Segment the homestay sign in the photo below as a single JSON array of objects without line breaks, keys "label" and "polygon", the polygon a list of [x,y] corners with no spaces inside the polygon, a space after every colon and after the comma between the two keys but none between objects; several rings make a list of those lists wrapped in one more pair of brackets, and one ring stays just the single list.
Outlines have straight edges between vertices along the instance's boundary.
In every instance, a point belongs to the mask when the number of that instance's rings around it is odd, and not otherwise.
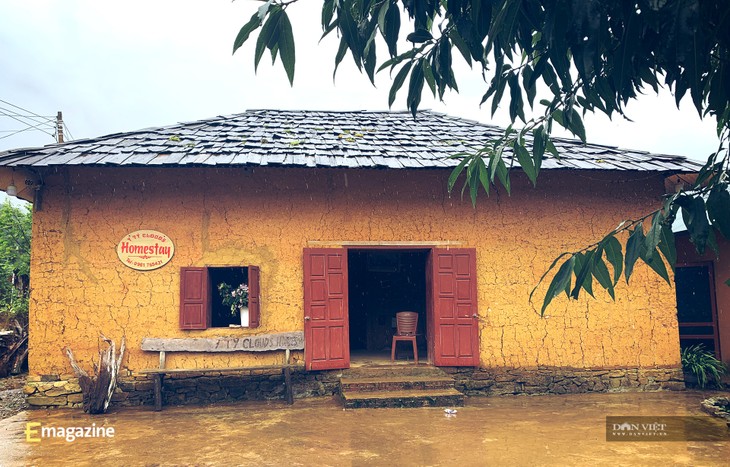
[{"label": "homestay sign", "polygon": [[166,235],[160,232],[152,230],[138,230],[127,235],[121,240],[117,246],[117,254],[121,262],[132,269],[139,270],[153,270],[161,267],[168,263],[172,258],[174,254],[174,245],[171,239]]}]

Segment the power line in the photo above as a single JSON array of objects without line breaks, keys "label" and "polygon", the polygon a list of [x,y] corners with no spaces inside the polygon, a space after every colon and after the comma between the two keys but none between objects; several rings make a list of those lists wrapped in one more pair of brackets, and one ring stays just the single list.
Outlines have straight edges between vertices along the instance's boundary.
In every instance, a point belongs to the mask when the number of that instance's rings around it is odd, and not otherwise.
[{"label": "power line", "polygon": [[29,130],[37,130],[49,135],[49,136],[54,137],[54,135],[45,130],[40,127],[46,125],[51,128],[53,128],[53,126],[46,122],[36,123],[34,126],[33,122],[29,123],[18,118],[13,116],[0,113],[0,115],[4,115],[9,117],[25,125],[27,127],[17,132]]},{"label": "power line", "polygon": [[69,128],[64,121],[63,124],[64,130],[65,128],[65,133],[68,133],[69,136],[69,140],[73,140],[75,139],[72,134]]},{"label": "power line", "polygon": [[51,134],[39,129],[32,127],[28,127],[23,129],[17,130],[7,135],[0,136],[0,139],[4,139],[26,131],[33,130],[37,130],[47,134],[52,137],[55,136]]},{"label": "power line", "polygon": [[23,115],[16,112],[0,105],[0,115],[12,118],[25,124],[30,124],[25,121],[19,120],[20,117],[31,122],[35,124],[47,124],[51,126],[53,125],[53,118],[48,118],[38,117],[31,115]]},{"label": "power line", "polygon": [[[74,139],[66,123],[62,121],[60,111],[56,117],[43,116],[24,108],[4,100],[0,98],[0,103],[5,104],[17,110],[13,110],[0,104],[0,115],[11,118],[23,124],[26,128],[15,131],[11,131],[9,135],[0,136],[0,140],[28,130],[37,130],[49,135],[60,142],[62,136],[64,132],[68,134],[70,140]],[[49,133],[46,129],[50,130],[54,133]],[[25,113],[19,113],[18,110]]]},{"label": "power line", "polygon": [[4,103],[22,111],[30,114],[36,116],[34,117],[44,118],[44,117],[36,113],[13,104],[2,99],[0,99],[0,102]]}]

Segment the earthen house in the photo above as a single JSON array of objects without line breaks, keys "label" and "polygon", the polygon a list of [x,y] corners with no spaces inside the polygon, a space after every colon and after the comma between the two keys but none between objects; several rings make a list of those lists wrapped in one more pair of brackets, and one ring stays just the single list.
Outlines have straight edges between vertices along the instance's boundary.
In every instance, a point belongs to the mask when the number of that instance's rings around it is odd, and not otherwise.
[{"label": "earthen house", "polygon": [[[441,367],[456,378],[456,387],[468,394],[499,394],[671,389],[683,388],[675,289],[640,264],[629,286],[619,284],[614,302],[605,292],[570,302],[563,296],[556,298],[543,318],[539,313],[544,287],[533,304],[527,297],[557,254],[589,244],[624,220],[656,208],[673,174],[696,172],[700,166],[683,158],[555,139],[562,158],[546,157],[535,188],[514,162],[511,196],[502,189],[480,194],[476,207],[460,195],[461,179],[453,193],[447,191],[447,179],[458,161],[447,156],[479,147],[503,129],[432,112],[420,112],[415,120],[408,113],[259,111],[36,148],[8,151],[0,155],[0,186],[15,182],[24,198],[34,201],[28,402],[41,406],[79,404],[80,394],[63,350],[69,346],[86,368],[97,358],[100,332],[119,342],[124,335],[127,347],[117,404],[151,403],[152,379],[141,370],[158,367],[159,354],[141,349],[144,338],[239,338],[303,332],[304,350],[292,352],[291,359],[305,366],[293,375],[294,396],[336,394],[340,372],[360,362],[389,358],[397,311],[417,311],[421,363]],[[264,373],[243,381],[224,375],[177,375],[165,383],[166,403],[282,397],[281,375]],[[283,363],[283,352],[179,352],[166,355],[167,369],[238,367]],[[117,252],[122,241],[138,231],[161,233],[174,244],[174,253],[148,268],[130,267]],[[217,288],[223,282],[248,285],[251,299],[244,324],[222,304]]]}]

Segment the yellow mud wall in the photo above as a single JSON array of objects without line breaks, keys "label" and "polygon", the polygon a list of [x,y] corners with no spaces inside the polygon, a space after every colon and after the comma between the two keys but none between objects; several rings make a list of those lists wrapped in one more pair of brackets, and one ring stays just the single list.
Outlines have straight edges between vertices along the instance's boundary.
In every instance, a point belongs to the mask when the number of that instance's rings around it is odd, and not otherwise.
[{"label": "yellow mud wall", "polygon": [[[274,168],[68,168],[46,173],[41,209],[34,214],[30,322],[30,371],[32,375],[71,373],[63,349],[70,346],[83,366],[98,358],[100,332],[118,342],[126,335],[127,353],[123,367],[134,371],[157,366],[157,355],[140,351],[143,337],[193,337],[234,336],[303,330],[303,250],[310,241],[457,241],[477,251],[478,301],[481,367],[644,367],[680,365],[674,290],[640,264],[629,288],[619,285],[615,302],[602,290],[593,298],[569,302],[563,297],[555,300],[543,319],[538,313],[545,286],[533,304],[528,301],[529,293],[549,264],[561,251],[577,249],[596,240],[622,220],[654,208],[663,192],[663,177],[646,173],[543,172],[536,189],[520,174],[514,175],[512,197],[503,192],[487,197],[480,193],[477,209],[445,190],[449,170],[401,170]],[[179,330],[179,268],[185,266],[229,266],[250,264],[261,266],[261,326],[257,329],[215,328],[202,331]],[[139,272],[120,263],[114,249],[125,234],[139,229],[153,229],[167,234],[176,245],[173,261],[158,270]],[[167,367],[199,367],[281,362],[280,352],[273,354],[168,354]]]}]

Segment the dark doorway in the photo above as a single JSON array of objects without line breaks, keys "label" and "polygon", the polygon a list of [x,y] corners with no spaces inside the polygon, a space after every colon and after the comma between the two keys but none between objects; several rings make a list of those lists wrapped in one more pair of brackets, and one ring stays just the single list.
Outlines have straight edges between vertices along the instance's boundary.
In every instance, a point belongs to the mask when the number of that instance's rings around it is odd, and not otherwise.
[{"label": "dark doorway", "polygon": [[712,263],[707,262],[703,263],[689,263],[677,265],[675,271],[675,280],[680,340],[680,346],[684,348],[692,345],[703,344],[705,349],[715,354],[716,358],[720,358],[720,353],[717,326],[714,283]]},{"label": "dark doorway", "polygon": [[[349,323],[350,351],[359,354],[383,354],[389,357],[392,339],[395,329],[395,314],[400,311],[413,311],[419,314],[418,335],[419,358],[426,358],[426,304],[427,300],[426,279],[426,264],[429,250],[374,249],[356,250],[350,249],[348,253]],[[405,346],[399,348],[399,354],[406,355],[412,351]]]}]

